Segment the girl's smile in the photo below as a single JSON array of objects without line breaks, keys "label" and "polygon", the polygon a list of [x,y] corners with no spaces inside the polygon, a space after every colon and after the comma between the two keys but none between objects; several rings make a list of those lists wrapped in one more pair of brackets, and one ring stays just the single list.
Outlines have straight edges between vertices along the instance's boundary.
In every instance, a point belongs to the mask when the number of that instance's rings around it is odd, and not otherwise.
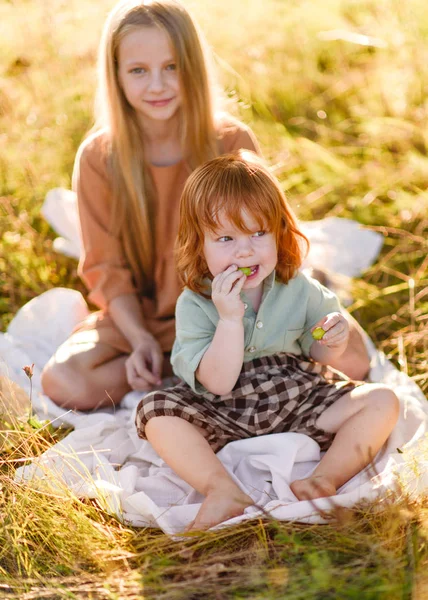
[{"label": "girl's smile", "polygon": [[160,100],[155,100],[151,101],[149,100],[145,100],[146,103],[153,107],[163,107],[168,105],[169,103],[174,101],[174,97]]},{"label": "girl's smile", "polygon": [[166,32],[154,26],[142,26],[125,35],[119,44],[118,57],[118,75],[123,92],[128,102],[135,110],[141,123],[145,126],[156,121],[168,121],[176,116],[181,103],[181,96],[180,81],[175,58],[170,40]]}]

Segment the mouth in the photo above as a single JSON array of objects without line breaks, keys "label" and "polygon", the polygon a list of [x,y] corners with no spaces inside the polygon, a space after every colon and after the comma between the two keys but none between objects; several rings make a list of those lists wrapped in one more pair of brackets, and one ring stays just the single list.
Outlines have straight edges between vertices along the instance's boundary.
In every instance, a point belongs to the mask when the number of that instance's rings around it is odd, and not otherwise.
[{"label": "mouth", "polygon": [[248,269],[250,269],[250,271],[248,275],[246,275],[247,280],[249,280],[255,277],[258,273],[259,269],[259,265],[253,265],[248,267],[243,267],[247,270]]},{"label": "mouth", "polygon": [[167,105],[171,102],[172,102],[174,98],[166,98],[168,99],[156,100],[151,100],[153,101],[147,100],[144,102],[148,103],[150,106],[155,107],[163,107]]}]

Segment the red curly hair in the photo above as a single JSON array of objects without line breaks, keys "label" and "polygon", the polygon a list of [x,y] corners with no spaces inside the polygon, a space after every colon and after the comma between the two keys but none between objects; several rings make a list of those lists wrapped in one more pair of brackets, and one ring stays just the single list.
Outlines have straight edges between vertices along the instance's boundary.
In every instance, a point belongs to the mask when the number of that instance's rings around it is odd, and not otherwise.
[{"label": "red curly hair", "polygon": [[[179,275],[183,284],[193,291],[204,295],[205,287],[203,281],[206,277],[212,278],[204,258],[203,245],[206,231],[216,232],[219,225],[219,214],[227,219],[243,232],[249,233],[242,219],[243,210],[250,215],[262,229],[267,229],[273,233],[277,243],[278,259],[276,267],[276,278],[283,283],[287,283],[295,274],[301,265],[309,247],[309,242],[305,235],[298,229],[296,217],[288,204],[277,179],[270,173],[260,157],[248,150],[241,150],[236,153],[221,156],[208,161],[194,171],[187,180],[180,200],[180,219],[179,230],[176,246],[176,259]],[[302,248],[302,241],[305,248],[305,253]]]}]

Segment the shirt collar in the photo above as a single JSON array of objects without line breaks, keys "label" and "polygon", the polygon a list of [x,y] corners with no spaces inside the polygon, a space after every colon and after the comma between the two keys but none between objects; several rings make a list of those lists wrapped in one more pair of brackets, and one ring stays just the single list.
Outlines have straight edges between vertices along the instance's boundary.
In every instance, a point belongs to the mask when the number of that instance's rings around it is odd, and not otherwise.
[{"label": "shirt collar", "polygon": [[265,297],[271,291],[274,286],[276,277],[276,270],[274,269],[270,275],[266,278],[265,279],[263,283],[263,297]]},{"label": "shirt collar", "polygon": [[[263,287],[262,298],[260,304],[259,310],[266,299],[271,292],[275,284],[276,273],[275,270],[263,281]],[[249,300],[246,296],[245,291],[241,291],[241,296],[247,301]]]}]

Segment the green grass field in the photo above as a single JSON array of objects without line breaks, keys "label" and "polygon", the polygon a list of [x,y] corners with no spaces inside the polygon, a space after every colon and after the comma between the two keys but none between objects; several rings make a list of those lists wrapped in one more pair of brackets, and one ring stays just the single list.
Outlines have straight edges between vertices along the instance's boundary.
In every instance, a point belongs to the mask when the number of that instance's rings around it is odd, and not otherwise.
[{"label": "green grass field", "polygon": [[[213,47],[221,81],[233,111],[252,126],[300,218],[315,219],[330,215],[353,218],[385,235],[380,260],[353,284],[351,311],[389,358],[428,392],[427,324],[428,318],[428,14],[423,0],[302,0],[228,1],[189,0],[186,4],[194,12]],[[333,512],[331,524],[320,526],[261,521],[174,543],[158,531],[124,528],[99,506],[49,484],[37,492],[13,482],[14,468],[49,447],[63,432],[38,431],[8,415],[2,415],[0,437],[0,598],[33,599],[109,599],[156,598],[172,600],[227,599],[428,599],[428,500],[409,499],[405,491],[383,504]],[[39,213],[46,192],[55,186],[69,187],[75,151],[92,122],[96,51],[101,27],[112,0],[4,0],[0,4],[0,311],[3,332],[19,307],[37,295],[57,285],[84,290],[76,275],[76,261],[56,254],[51,246],[55,235]]]}]

